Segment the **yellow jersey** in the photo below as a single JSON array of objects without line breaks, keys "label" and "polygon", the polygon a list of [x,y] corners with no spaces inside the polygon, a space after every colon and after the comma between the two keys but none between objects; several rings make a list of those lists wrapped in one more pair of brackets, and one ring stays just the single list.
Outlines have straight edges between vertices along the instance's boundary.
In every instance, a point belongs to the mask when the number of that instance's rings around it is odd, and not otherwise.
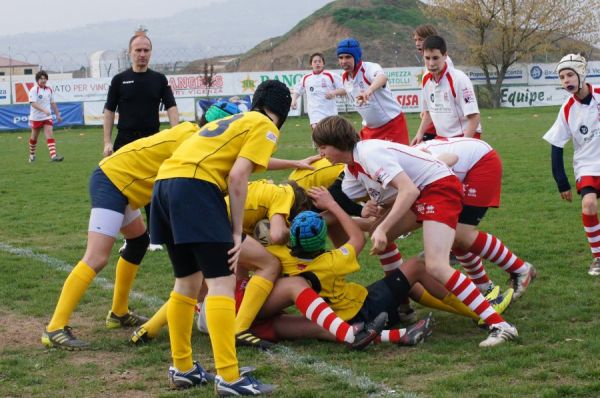
[{"label": "yellow jersey", "polygon": [[337,179],[344,169],[344,164],[339,163],[337,164],[333,164],[326,159],[323,158],[316,161],[311,164],[316,170],[294,170],[287,179],[295,181],[305,190],[307,190],[313,187],[318,187],[323,186],[327,188]]},{"label": "yellow jersey", "polygon": [[200,130],[198,125],[188,122],[183,122],[174,127],[162,131],[150,136],[136,140],[124,146],[110,156],[99,162],[99,166],[114,185],[127,197],[129,205],[134,209],[143,207],[150,202],[155,178],[162,163],[172,155],[175,150],[187,139]]},{"label": "yellow jersey", "polygon": [[[280,214],[287,220],[295,198],[293,190],[290,185],[282,184],[275,184],[263,179],[249,182],[246,200],[244,208],[243,227],[243,232],[252,236],[256,223],[263,219],[269,219],[276,214]],[[229,212],[229,199],[228,195],[225,199],[227,203],[228,210]]]},{"label": "yellow jersey", "polygon": [[267,250],[281,261],[282,269],[282,275],[297,276],[304,273],[312,273],[318,280],[318,287],[312,281],[312,287],[320,296],[326,300],[334,312],[343,320],[347,321],[355,317],[363,305],[368,293],[367,289],[363,286],[352,282],[347,282],[345,278],[348,274],[359,271],[360,267],[357,261],[355,249],[352,245],[346,244],[338,248],[324,253],[314,259],[301,259],[294,257],[287,246],[272,245],[267,246]]},{"label": "yellow jersey", "polygon": [[173,153],[172,157],[166,160],[159,169],[157,180],[175,178],[193,178],[210,182],[216,184],[223,193],[227,193],[227,178],[232,167],[238,157],[243,157],[255,164],[254,172],[266,170],[270,158],[276,148],[280,132],[268,117],[258,112],[252,111],[231,116],[208,123],[186,141]]}]

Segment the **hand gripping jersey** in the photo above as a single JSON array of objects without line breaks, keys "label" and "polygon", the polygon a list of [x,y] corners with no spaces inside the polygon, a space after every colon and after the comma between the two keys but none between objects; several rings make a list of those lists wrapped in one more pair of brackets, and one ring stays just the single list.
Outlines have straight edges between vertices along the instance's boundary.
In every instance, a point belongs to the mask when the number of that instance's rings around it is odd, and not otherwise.
[{"label": "hand gripping jersey", "polygon": [[[255,225],[262,219],[269,219],[276,214],[280,214],[287,219],[294,201],[295,197],[292,186],[283,184],[280,185],[268,182],[267,180],[258,180],[249,183],[246,200],[244,208],[243,227],[243,232],[249,235],[253,234]],[[227,195],[226,200],[229,211],[229,198]]]},{"label": "hand gripping jersey", "polygon": [[294,181],[305,190],[307,190],[313,187],[330,187],[344,169],[344,164],[333,164],[323,157],[310,165],[314,167],[314,170],[302,169],[303,170],[298,169],[294,170],[287,178]]},{"label": "hand gripping jersey", "polygon": [[243,157],[255,164],[254,172],[265,170],[272,154],[276,148],[280,132],[269,118],[258,112],[252,111],[224,118],[207,124],[187,140],[174,152],[172,157],[165,161],[159,170],[157,180],[175,178],[195,178],[213,183],[219,187],[223,193],[227,192],[227,177],[232,166],[238,157]]},{"label": "hand gripping jersey", "polygon": [[387,85],[375,91],[366,103],[360,106],[357,103],[356,98],[359,94],[367,89],[376,77],[384,72],[380,65],[375,63],[360,61],[357,67],[357,72],[353,79],[349,73],[345,72],[342,77],[343,83],[348,96],[352,99],[356,109],[363,118],[363,125],[372,128],[377,128],[387,123],[398,116],[401,112],[400,104],[394,98],[391,91]]},{"label": "hand gripping jersey", "polygon": [[155,179],[161,164],[172,155],[175,150],[187,139],[200,130],[197,125],[189,122],[184,122],[174,127],[160,132],[154,135],[134,141],[121,148],[117,152],[101,161],[98,165],[110,180],[128,199],[130,207],[135,210],[150,203]]},{"label": "hand gripping jersey", "polygon": [[396,189],[388,185],[392,179],[400,173],[404,171],[420,191],[433,182],[453,174],[447,165],[430,155],[412,147],[392,142],[374,139],[358,142],[353,153],[354,164],[346,166],[345,174],[342,186],[344,193],[352,199],[358,199],[368,195],[371,199],[380,204],[391,204],[395,198],[397,193]]},{"label": "hand gripping jersey", "polygon": [[368,293],[366,288],[358,284],[346,281],[346,276],[360,270],[360,266],[357,261],[355,250],[353,246],[346,244],[337,249],[328,251],[313,259],[301,259],[294,257],[286,246],[267,246],[267,250],[281,261],[282,267],[282,274],[288,276],[303,276],[310,282],[311,286],[320,296],[326,300],[332,309],[341,319],[346,321],[352,319],[359,311],[363,305]]},{"label": "hand gripping jersey", "polygon": [[312,73],[308,74],[303,77],[294,88],[297,94],[302,95],[306,93],[308,114],[311,125],[317,123],[324,118],[328,116],[338,115],[336,102],[336,98],[328,99],[325,97],[326,93],[343,87],[342,80],[338,74],[324,70],[318,74]]},{"label": "hand gripping jersey", "polygon": [[[29,92],[29,103],[35,103],[41,107],[48,112],[51,112],[51,103],[54,102],[53,91],[49,86],[42,88],[37,85],[33,86]],[[34,121],[52,120],[52,116],[31,107],[30,110],[29,120]]]},{"label": "hand gripping jersey", "polygon": [[573,165],[576,179],[586,176],[600,176],[600,88],[589,85],[592,98],[588,106],[574,96],[570,97],[562,106],[555,122],[543,137],[546,141],[555,146],[562,148],[572,138],[574,148]]},{"label": "hand gripping jersey", "polygon": [[[463,136],[467,125],[467,116],[479,113],[477,101],[472,83],[469,79],[463,72],[453,68],[449,68],[447,63],[441,73],[441,77],[439,81],[435,81],[432,74],[428,72],[423,76],[422,102],[424,111],[428,111],[431,117],[436,130],[437,135],[443,137],[450,137]],[[481,125],[478,125],[476,132],[481,133]]]}]

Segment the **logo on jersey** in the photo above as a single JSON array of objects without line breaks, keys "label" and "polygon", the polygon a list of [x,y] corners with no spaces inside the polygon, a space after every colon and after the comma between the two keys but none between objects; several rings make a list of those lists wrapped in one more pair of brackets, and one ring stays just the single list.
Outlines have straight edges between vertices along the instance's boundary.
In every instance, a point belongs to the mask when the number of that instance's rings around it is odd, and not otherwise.
[{"label": "logo on jersey", "polygon": [[266,138],[270,141],[271,141],[276,144],[277,142],[277,135],[270,131],[268,131],[266,135]]},{"label": "logo on jersey", "polygon": [[430,96],[430,100],[433,104],[435,102],[434,97],[435,99],[435,96],[433,92]]},{"label": "logo on jersey", "polygon": [[472,89],[468,88],[466,88],[462,90],[463,98],[466,104],[467,103],[473,103],[476,101],[475,94]]},{"label": "logo on jersey", "polygon": [[43,99],[43,95],[39,94],[41,95],[38,95],[38,100],[42,100]]},{"label": "logo on jersey", "polygon": [[582,125],[579,127],[579,131],[582,135],[586,135],[589,131],[588,127],[584,125]]},{"label": "logo on jersey", "polygon": [[130,80],[126,81],[123,81],[122,83],[123,85],[128,84],[133,84],[134,82],[134,80]]},{"label": "logo on jersey", "polygon": [[346,256],[349,255],[349,251],[347,247],[342,246],[340,249],[341,253]]},{"label": "logo on jersey", "polygon": [[311,86],[309,89],[310,92],[314,92],[315,88],[314,90],[314,87]]},{"label": "logo on jersey", "polygon": [[302,271],[303,270],[307,268],[307,265],[306,264],[298,263],[297,265],[297,269]]},{"label": "logo on jersey", "polygon": [[379,168],[375,173],[374,175],[375,179],[378,183],[383,184],[383,181],[388,178],[388,174],[383,168]]}]

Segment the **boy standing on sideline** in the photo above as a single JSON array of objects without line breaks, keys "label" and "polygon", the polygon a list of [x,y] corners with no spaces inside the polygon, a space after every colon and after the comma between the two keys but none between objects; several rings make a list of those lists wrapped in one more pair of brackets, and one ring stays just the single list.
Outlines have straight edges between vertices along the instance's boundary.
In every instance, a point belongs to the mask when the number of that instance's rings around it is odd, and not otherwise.
[{"label": "boy standing on sideline", "polygon": [[56,162],[62,161],[65,158],[57,153],[55,140],[53,136],[53,122],[51,110],[53,111],[59,123],[62,119],[59,110],[54,100],[53,91],[47,84],[48,78],[47,72],[41,70],[35,74],[36,83],[29,93],[29,100],[31,107],[29,119],[32,131],[29,141],[29,163],[34,162],[36,158],[36,148],[38,137],[43,128],[46,139],[51,161]]},{"label": "boy standing on sideline", "polygon": [[562,87],[572,95],[561,107],[556,121],[543,138],[552,145],[551,157],[552,161],[552,172],[562,199],[572,202],[571,188],[564,169],[563,156],[563,146],[572,139],[574,148],[573,163],[576,181],[576,189],[582,198],[582,219],[585,231],[593,256],[593,260],[587,273],[592,276],[600,276],[600,226],[597,201],[600,190],[600,88],[585,83],[587,72],[587,63],[584,57],[578,54],[568,54],[561,59],[556,68]]}]

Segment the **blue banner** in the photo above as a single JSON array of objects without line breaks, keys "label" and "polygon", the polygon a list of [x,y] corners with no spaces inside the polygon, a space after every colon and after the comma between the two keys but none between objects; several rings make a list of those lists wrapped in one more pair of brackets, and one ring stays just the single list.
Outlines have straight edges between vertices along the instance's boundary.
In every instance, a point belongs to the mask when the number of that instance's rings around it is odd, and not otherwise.
[{"label": "blue banner", "polygon": [[242,95],[236,96],[215,97],[204,99],[199,99],[196,103],[196,110],[197,120],[199,120],[206,110],[213,104],[218,101],[225,101],[232,102],[237,104],[241,112],[245,112],[251,109],[251,97],[248,95]]},{"label": "blue banner", "polygon": [[[0,106],[0,131],[22,129],[30,129],[29,121],[30,105],[24,104],[14,105]],[[62,121],[58,124],[54,114],[52,115],[55,127],[61,127],[79,125],[84,125],[83,107],[83,103],[78,102],[76,103],[57,103],[58,108],[62,117]]]}]

